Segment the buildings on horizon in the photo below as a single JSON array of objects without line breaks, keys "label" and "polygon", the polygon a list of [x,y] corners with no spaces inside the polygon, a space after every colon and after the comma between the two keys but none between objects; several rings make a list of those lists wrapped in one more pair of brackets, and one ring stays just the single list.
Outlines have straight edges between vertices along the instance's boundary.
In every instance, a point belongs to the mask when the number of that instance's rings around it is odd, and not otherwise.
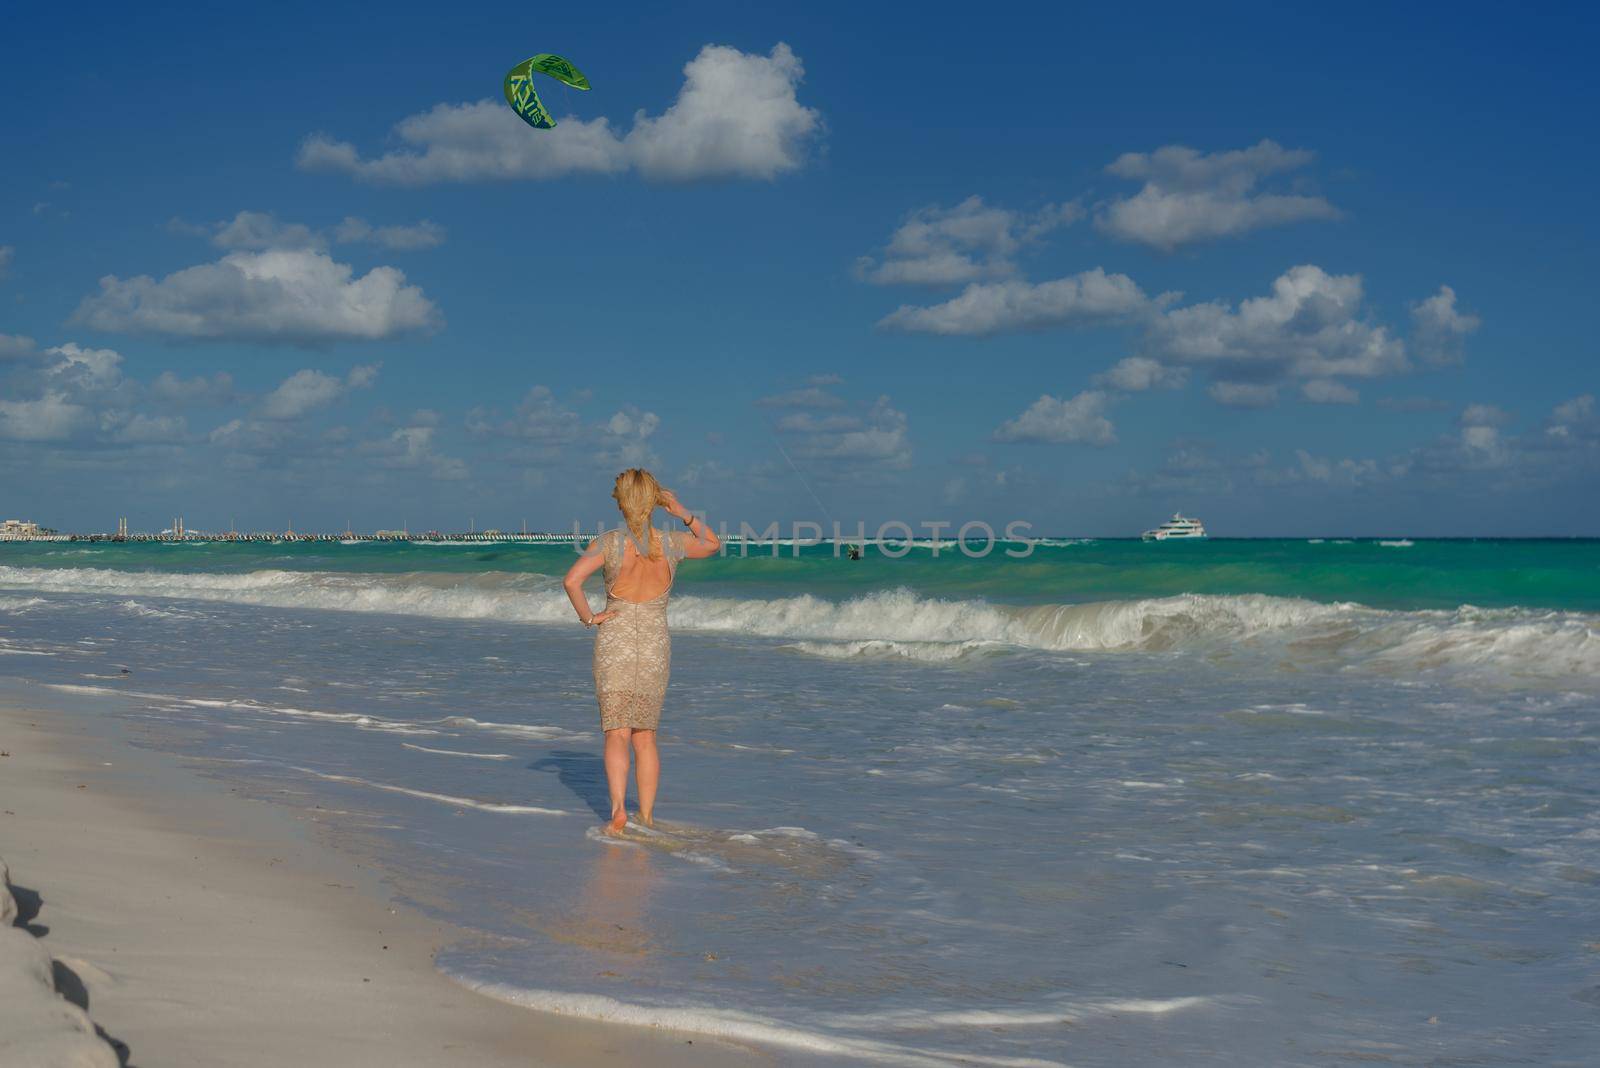
[{"label": "buildings on horizon", "polygon": [[41,526],[35,522],[12,519],[7,519],[0,523],[0,540],[14,540],[31,539],[56,536],[56,531]]}]

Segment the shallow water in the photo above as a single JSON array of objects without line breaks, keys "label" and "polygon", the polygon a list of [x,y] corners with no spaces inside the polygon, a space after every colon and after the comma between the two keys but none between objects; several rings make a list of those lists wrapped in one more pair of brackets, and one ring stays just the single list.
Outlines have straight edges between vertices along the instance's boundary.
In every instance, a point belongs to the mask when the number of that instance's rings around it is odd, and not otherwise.
[{"label": "shallow water", "polygon": [[[593,832],[606,807],[585,633],[562,614],[554,567],[514,569],[429,547],[439,567],[168,566],[132,558],[0,559],[0,671],[98,701],[250,792],[330,813],[353,846],[380,857],[407,898],[478,933],[438,959],[460,981],[532,1006],[717,1032],[757,1042],[795,1063],[1588,1063],[1600,1037],[1600,660],[1588,596],[1468,609],[1427,598],[1375,606],[1258,590],[1117,589],[1115,603],[961,594],[963,560],[903,560],[895,584],[797,594],[769,559],[755,578],[714,560],[674,600],[674,672],[661,741],[666,776],[659,832],[612,843]],[[1190,553],[1197,575],[1213,575],[1221,559]]]}]

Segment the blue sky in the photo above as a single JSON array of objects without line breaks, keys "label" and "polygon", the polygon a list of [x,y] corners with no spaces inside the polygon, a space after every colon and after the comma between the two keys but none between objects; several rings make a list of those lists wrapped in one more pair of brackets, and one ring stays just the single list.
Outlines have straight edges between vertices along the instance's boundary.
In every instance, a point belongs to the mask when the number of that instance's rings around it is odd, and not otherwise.
[{"label": "blue sky", "polygon": [[[606,516],[609,479],[622,464],[647,463],[692,504],[732,523],[822,518],[863,519],[1030,521],[1042,532],[1127,535],[1182,507],[1221,533],[1597,534],[1600,437],[1592,305],[1595,18],[1586,12],[1343,8],[1337,14],[1243,5],[1201,12],[1179,5],[1123,13],[1062,6],[813,5],[784,12],[717,4],[453,13],[395,3],[376,11],[287,4],[248,10],[22,9],[0,49],[6,159],[0,183],[0,511],[67,529],[158,528],[180,513],[192,528],[372,527],[565,526]],[[565,54],[590,76],[593,92],[543,87],[557,129],[529,130],[498,99],[503,71],[539,50]]]}]

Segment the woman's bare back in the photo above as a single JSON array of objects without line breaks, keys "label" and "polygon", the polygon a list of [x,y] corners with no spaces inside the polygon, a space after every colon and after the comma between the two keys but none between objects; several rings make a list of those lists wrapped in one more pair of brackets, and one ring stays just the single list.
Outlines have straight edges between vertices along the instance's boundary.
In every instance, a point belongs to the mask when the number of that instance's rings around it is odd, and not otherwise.
[{"label": "woman's bare back", "polygon": [[[608,591],[610,595],[634,602],[650,601],[660,596],[669,589],[673,581],[673,567],[666,554],[667,545],[662,544],[660,558],[640,557],[632,537],[623,537],[623,558],[615,580]],[[657,532],[664,542],[666,535]]]}]

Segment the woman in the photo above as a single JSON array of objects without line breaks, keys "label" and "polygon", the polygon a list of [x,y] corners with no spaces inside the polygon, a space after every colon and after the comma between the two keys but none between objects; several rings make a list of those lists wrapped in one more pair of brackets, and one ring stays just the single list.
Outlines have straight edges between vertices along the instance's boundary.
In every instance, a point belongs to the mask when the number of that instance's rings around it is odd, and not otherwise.
[{"label": "woman", "polygon": [[[653,827],[653,810],[659,779],[659,761],[655,739],[670,670],[670,640],[666,619],[668,596],[680,559],[709,557],[720,551],[720,539],[702,519],[694,516],[647,471],[635,467],[618,475],[612,492],[626,524],[595,539],[568,571],[563,585],[584,626],[599,627],[592,664],[604,735],[604,761],[612,807],[606,833],[621,834],[626,826],[625,800],[630,744],[635,755],[640,821]],[[593,614],[582,588],[589,575],[602,568],[607,597],[606,610]],[[662,532],[650,526],[651,513],[659,505],[689,528],[686,532]]]}]

